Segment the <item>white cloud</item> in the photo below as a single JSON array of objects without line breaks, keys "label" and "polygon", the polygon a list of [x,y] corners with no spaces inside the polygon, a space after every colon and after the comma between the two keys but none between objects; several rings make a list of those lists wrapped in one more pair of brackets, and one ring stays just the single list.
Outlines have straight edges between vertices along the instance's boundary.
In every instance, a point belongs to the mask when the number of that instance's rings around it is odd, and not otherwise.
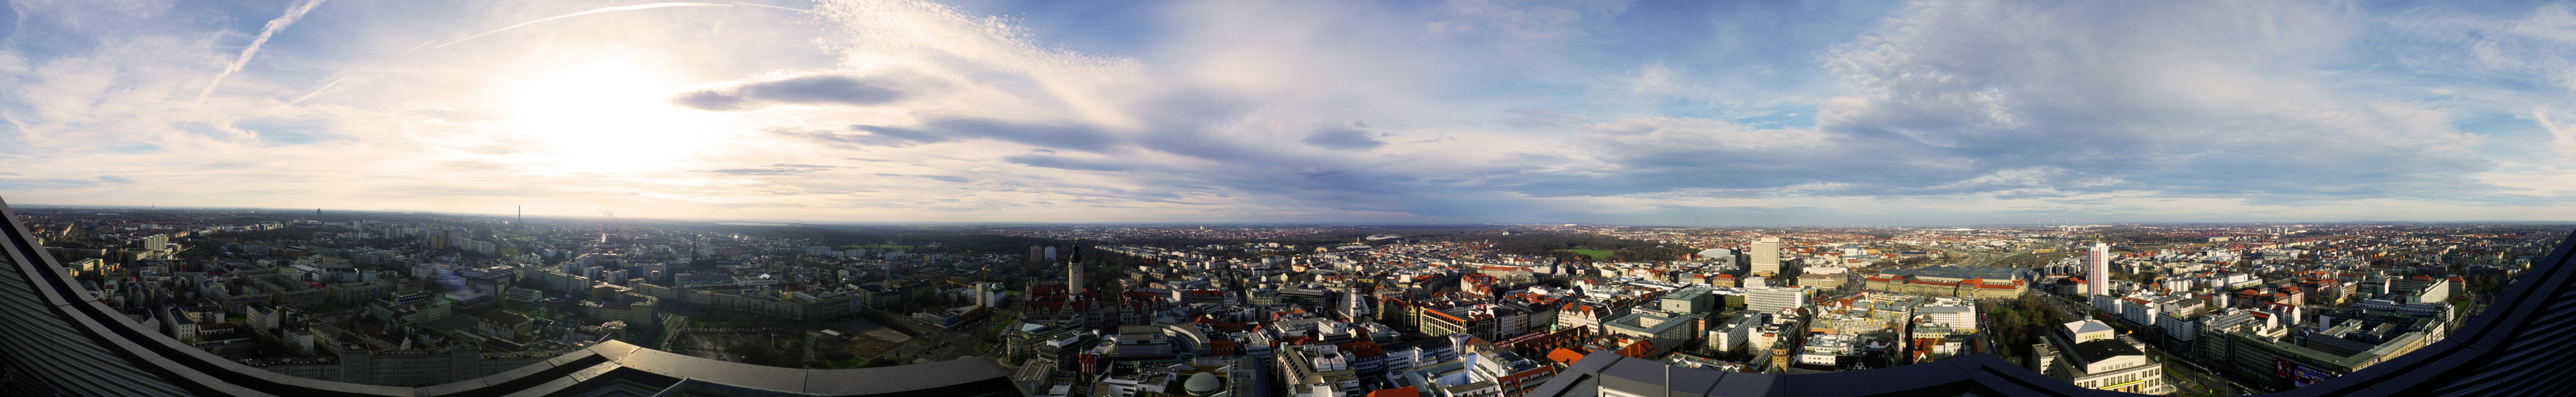
[{"label": "white cloud", "polygon": [[2576,159],[2576,122],[2561,121],[2550,115],[2549,110],[2545,105],[2532,109],[2532,116],[2552,137],[2549,146],[2554,149],[2561,159]]},{"label": "white cloud", "polygon": [[2471,63],[2483,71],[2508,73],[2547,84],[2571,92],[2576,92],[2576,54],[2570,54],[2569,49],[2576,49],[2576,5],[2557,2],[2534,5],[2522,18],[2503,21],[2467,16],[2447,16],[2400,23],[2406,26],[2446,32],[2467,33],[2456,36],[2467,41],[2465,48]]},{"label": "white cloud", "polygon": [[2043,6],[1997,1],[1924,2],[1877,33],[1846,46],[1828,58],[1862,93],[1830,100],[1820,112],[1818,128],[1856,139],[1919,145],[1909,154],[1948,157],[1992,170],[2047,166],[2129,182],[2121,188],[2197,196],[2332,200],[2395,196],[2472,195],[2488,187],[2466,177],[2492,166],[2474,148],[2479,138],[2451,129],[2445,111],[2405,103],[2348,101],[2307,72],[2351,41],[2360,15],[2341,7],[2271,2],[2210,2],[2146,6],[2108,2]]}]

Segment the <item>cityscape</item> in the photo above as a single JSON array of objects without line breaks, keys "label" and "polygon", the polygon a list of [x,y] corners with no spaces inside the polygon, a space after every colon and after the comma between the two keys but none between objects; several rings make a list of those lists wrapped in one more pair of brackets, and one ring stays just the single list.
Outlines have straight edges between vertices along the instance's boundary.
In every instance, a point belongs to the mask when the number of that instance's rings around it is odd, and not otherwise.
[{"label": "cityscape", "polygon": [[507,1],[173,0],[0,1],[0,396],[721,397],[1640,397],[2559,396],[2576,381],[2576,210],[2576,1],[1976,0],[513,0]]},{"label": "cityscape", "polygon": [[32,207],[17,210],[26,226],[85,292],[144,328],[245,366],[305,378],[374,385],[431,386],[491,376],[609,340],[700,358],[767,366],[830,369],[902,366],[969,358],[989,360],[1030,396],[1558,396],[1540,387],[1594,355],[1613,355],[1671,367],[1789,375],[1865,371],[1988,353],[2078,387],[2157,395],[2234,395],[2288,390],[2361,370],[2441,340],[2565,238],[2576,225],[2540,223],[2152,224],[1960,227],[1736,228],[1577,225],[999,225],[779,224],[602,218],[528,218],[408,212]]}]

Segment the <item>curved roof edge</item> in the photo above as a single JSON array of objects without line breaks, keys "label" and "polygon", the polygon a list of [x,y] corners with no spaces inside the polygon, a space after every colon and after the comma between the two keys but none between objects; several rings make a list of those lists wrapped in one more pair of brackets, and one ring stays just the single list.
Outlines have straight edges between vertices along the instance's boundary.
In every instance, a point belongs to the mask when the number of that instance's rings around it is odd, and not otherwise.
[{"label": "curved roof edge", "polygon": [[0,252],[0,323],[0,367],[0,391],[32,395],[155,395],[440,396],[581,395],[624,392],[649,395],[664,391],[714,395],[819,396],[941,395],[946,396],[1022,396],[1000,368],[982,358],[970,357],[932,363],[876,368],[827,370],[774,367],[728,362],[653,350],[618,341],[600,343],[541,362],[486,377],[424,387],[379,386],[301,378],[243,365],[183,344],[157,332],[146,331],[99,300],[87,298],[50,255],[38,245],[4,200],[0,200],[0,218],[7,218]]}]

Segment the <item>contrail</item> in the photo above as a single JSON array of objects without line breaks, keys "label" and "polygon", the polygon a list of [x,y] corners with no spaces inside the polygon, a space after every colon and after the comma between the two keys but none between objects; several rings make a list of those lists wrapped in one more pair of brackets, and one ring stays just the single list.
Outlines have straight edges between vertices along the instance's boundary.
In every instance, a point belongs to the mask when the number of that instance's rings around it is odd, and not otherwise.
[{"label": "contrail", "polygon": [[669,7],[732,7],[728,4],[694,3],[675,3],[655,3],[629,6],[609,7],[569,14],[535,20],[514,25],[438,44],[433,48],[441,48],[461,42],[504,31],[552,20],[599,13]]},{"label": "contrail", "polygon": [[285,14],[266,23],[262,30],[255,38],[227,68],[216,76],[194,101],[200,102],[219,86],[224,78],[242,69],[264,43],[276,33],[299,19],[308,12],[320,4],[323,0],[309,0],[286,10]]},{"label": "contrail", "polygon": [[804,13],[816,13],[815,11],[811,10],[788,7],[753,3],[732,3],[738,5],[752,6],[794,11]]},{"label": "contrail", "polygon": [[343,81],[369,70],[371,68],[361,68],[331,81],[309,93],[290,101],[287,105],[294,105],[320,94],[324,92]]}]

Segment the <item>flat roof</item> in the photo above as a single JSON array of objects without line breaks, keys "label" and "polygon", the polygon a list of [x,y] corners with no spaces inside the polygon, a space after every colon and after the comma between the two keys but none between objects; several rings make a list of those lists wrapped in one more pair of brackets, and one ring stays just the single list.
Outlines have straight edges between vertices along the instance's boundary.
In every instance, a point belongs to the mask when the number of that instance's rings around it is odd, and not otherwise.
[{"label": "flat roof", "polygon": [[2098,362],[2121,356],[2145,355],[2142,351],[2126,343],[2108,339],[2078,343],[2066,350],[2075,355],[2078,360],[2084,363],[2091,363]]},{"label": "flat roof", "polygon": [[1963,279],[1975,278],[1996,279],[2007,279],[2020,278],[2028,273],[2029,269],[2004,267],[1978,267],[1947,265],[1939,265],[1926,267],[1909,269],[1893,269],[1883,270],[1879,272],[1883,274],[1906,275],[1912,275],[1920,277],[1933,277]]}]

